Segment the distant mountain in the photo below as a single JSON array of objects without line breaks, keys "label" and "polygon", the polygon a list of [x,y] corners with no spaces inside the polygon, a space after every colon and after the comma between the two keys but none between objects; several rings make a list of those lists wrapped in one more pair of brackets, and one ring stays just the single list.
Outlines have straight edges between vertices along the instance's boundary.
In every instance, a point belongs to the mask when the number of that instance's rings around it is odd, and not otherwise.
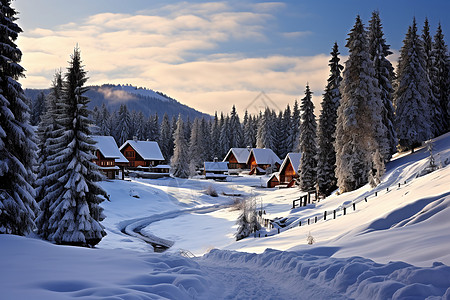
[{"label": "distant mountain", "polygon": [[[160,92],[145,88],[139,88],[129,85],[116,85],[107,84],[99,86],[89,86],[89,90],[84,94],[90,99],[89,108],[92,109],[96,106],[100,108],[104,102],[110,111],[118,110],[121,104],[126,104],[129,111],[142,111],[144,115],[148,116],[157,113],[161,119],[165,112],[169,117],[181,115],[185,119],[190,118],[191,120],[197,117],[204,117],[208,118],[212,116],[198,111]],[[25,89],[25,94],[30,98],[33,104],[40,92],[48,93],[50,89]]]}]

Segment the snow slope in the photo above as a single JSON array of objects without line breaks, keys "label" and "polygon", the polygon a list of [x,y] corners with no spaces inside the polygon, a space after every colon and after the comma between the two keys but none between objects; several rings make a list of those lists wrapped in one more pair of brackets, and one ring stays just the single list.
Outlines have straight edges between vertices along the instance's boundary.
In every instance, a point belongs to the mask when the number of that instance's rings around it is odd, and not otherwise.
[{"label": "snow slope", "polygon": [[[422,149],[411,155],[401,155],[389,163],[382,184],[373,190],[366,186],[354,192],[331,196],[320,202],[291,210],[292,200],[299,197],[297,189],[264,189],[259,187],[265,179],[253,176],[235,177],[229,182],[216,182],[197,179],[170,179],[102,182],[112,201],[103,203],[107,217],[103,222],[108,234],[95,249],[88,249],[53,245],[37,239],[0,234],[0,281],[1,299],[254,299],[431,299],[450,299],[450,235],[448,230],[450,222],[450,166],[444,167],[430,174],[415,178],[427,164],[428,153]],[[233,235],[236,229],[234,222],[238,213],[229,206],[236,198],[221,193],[254,195],[267,213],[266,217],[288,217],[288,229],[282,228],[280,234],[262,238],[250,237],[235,243]],[[127,227],[131,232],[138,227],[143,233],[175,242],[165,254],[153,253],[153,247],[137,236],[125,234]],[[450,161],[450,133],[435,140],[436,162]],[[178,248],[189,250],[199,257],[191,259],[178,255]],[[219,193],[219,197],[211,197],[204,193],[211,184]],[[317,242],[308,246],[305,239],[310,232]],[[326,220],[322,220],[324,211],[330,212]],[[318,222],[314,224],[314,216],[319,216]],[[336,209],[336,220],[331,214]],[[344,216],[342,207],[348,207]],[[307,218],[312,225],[305,225]],[[357,203],[354,211],[352,203]]]}]

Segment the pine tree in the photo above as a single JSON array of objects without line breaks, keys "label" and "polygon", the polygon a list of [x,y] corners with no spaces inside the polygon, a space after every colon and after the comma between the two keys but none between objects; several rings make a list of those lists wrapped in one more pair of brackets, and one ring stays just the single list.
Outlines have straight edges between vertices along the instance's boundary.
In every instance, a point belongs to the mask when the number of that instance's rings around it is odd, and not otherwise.
[{"label": "pine tree", "polygon": [[447,46],[445,43],[444,36],[442,32],[441,24],[439,24],[434,38],[433,46],[434,68],[435,72],[433,73],[431,78],[435,91],[435,96],[439,101],[442,114],[443,128],[438,134],[442,134],[450,131],[450,57]]},{"label": "pine tree", "polygon": [[235,106],[233,104],[232,109],[230,116],[230,120],[229,125],[230,129],[229,129],[232,134],[230,136],[231,140],[230,141],[230,147],[235,148],[241,147],[243,143],[243,132],[241,124],[239,118],[238,114],[237,114]]},{"label": "pine tree", "polygon": [[[49,165],[50,163],[49,158],[55,154],[52,150],[51,152],[52,146],[51,144],[54,140],[58,127],[57,121],[58,115],[57,109],[60,104],[62,93],[62,77],[61,72],[57,72],[54,77],[50,91],[46,98],[45,106],[46,108],[38,127],[37,133],[38,139],[38,160],[37,164],[38,168],[35,193],[37,194],[35,198],[38,203],[43,199],[49,187],[56,182],[47,181],[46,179],[49,174]],[[42,209],[46,208],[45,204]]]},{"label": "pine tree", "polygon": [[423,45],[417,33],[417,28],[415,18],[412,25],[409,28],[403,43],[398,64],[397,72],[398,76],[397,81],[397,88],[395,92],[395,124],[401,150],[412,149],[428,139],[432,136],[432,126],[430,118],[430,111],[428,99],[431,93],[429,81],[425,66]]},{"label": "pine tree", "polygon": [[318,136],[317,174],[317,181],[319,193],[323,195],[328,195],[337,188],[337,179],[335,174],[336,154],[334,147],[337,116],[337,110],[339,106],[341,95],[339,89],[342,80],[341,73],[343,66],[338,62],[340,61],[338,47],[336,42],[330,55],[332,56],[329,62],[330,74],[321,105],[322,109],[320,114],[317,134]]},{"label": "pine tree", "polygon": [[265,114],[260,116],[258,123],[256,138],[256,147],[259,148],[264,148],[273,149],[274,147],[274,140],[272,128],[273,128],[273,118],[272,113],[269,108],[266,108],[264,113]]},{"label": "pine tree", "polygon": [[190,137],[191,137],[189,144],[189,154],[190,168],[191,174],[195,174],[195,171],[202,167],[203,164],[206,159],[205,146],[205,142],[200,119],[196,117],[192,126]]},{"label": "pine tree", "polygon": [[350,33],[346,45],[349,49],[349,57],[345,64],[341,86],[341,101],[338,111],[335,146],[336,154],[336,176],[338,180],[337,184],[341,192],[345,192],[355,190],[370,181],[375,185],[383,172],[383,165],[378,146],[377,137],[381,136],[383,127],[381,115],[381,110],[383,106],[372,60],[370,58],[366,31],[359,16],[357,16],[355,24]]},{"label": "pine tree", "polygon": [[211,138],[210,132],[211,132],[210,122],[205,120],[203,117],[201,120],[201,134],[203,138],[203,150],[204,160],[213,160],[214,158],[213,153],[212,155]]},{"label": "pine tree", "polygon": [[11,0],[2,0],[0,6],[0,118],[0,233],[24,235],[30,232],[34,226],[34,218],[38,208],[34,198],[33,182],[34,178],[33,170],[36,149],[33,130],[29,123],[30,109],[21,86],[18,82],[19,78],[24,77],[24,70],[20,65],[22,54],[15,42],[22,30],[15,22],[17,12],[10,6]]},{"label": "pine tree", "polygon": [[290,107],[288,104],[287,106],[283,113],[279,126],[279,136],[280,134],[279,143],[280,147],[279,148],[279,157],[286,157],[287,154],[292,151],[293,147],[291,136],[293,131],[292,128],[291,112]]},{"label": "pine tree", "polygon": [[147,132],[146,127],[146,123],[143,112],[141,111],[140,110],[137,114],[136,119],[134,123],[135,131],[134,136],[136,136],[138,140],[142,141],[146,139],[146,134]]},{"label": "pine tree", "polygon": [[292,140],[291,142],[293,146],[293,147],[290,151],[296,152],[300,152],[300,147],[299,143],[300,139],[300,112],[297,99],[296,101],[295,99],[292,114],[292,131],[291,136]]},{"label": "pine tree", "polygon": [[132,138],[131,129],[132,131],[131,119],[126,105],[125,104],[121,104],[119,109],[118,116],[117,133],[117,137],[116,141],[117,141],[119,146],[123,145],[126,141]]},{"label": "pine tree", "polygon": [[369,53],[375,69],[375,74],[381,94],[381,99],[383,104],[382,111],[382,121],[384,125],[386,135],[381,138],[383,139],[378,139],[379,148],[385,162],[388,162],[394,153],[395,153],[398,142],[394,124],[393,91],[392,83],[395,78],[394,68],[390,62],[386,57],[392,54],[384,38],[379,12],[376,11],[372,13],[372,17],[368,24],[370,24],[368,33],[369,47]]},{"label": "pine tree", "polygon": [[230,144],[232,132],[231,134],[231,132],[229,122],[230,124],[230,119],[228,115],[225,119],[222,114],[221,117],[221,122],[219,123],[222,123],[219,140],[220,149],[219,147],[220,155],[220,157],[224,157],[231,147],[231,142]]},{"label": "pine tree", "polygon": [[32,109],[30,121],[30,125],[34,126],[38,125],[40,121],[45,108],[45,96],[43,92],[40,92],[37,97],[33,104]]},{"label": "pine tree", "polygon": [[171,159],[171,167],[173,172],[173,176],[183,178],[189,178],[189,162],[188,155],[189,157],[188,148],[188,144],[186,140],[184,124],[180,115],[177,122],[176,129],[174,133],[174,149],[173,156]]},{"label": "pine tree", "polygon": [[219,120],[216,111],[215,115],[211,128],[211,135],[210,133],[211,139],[211,155],[214,157],[212,158],[217,157],[218,159],[222,159],[220,148],[219,139],[220,141],[220,129]]},{"label": "pine tree", "polygon": [[158,142],[161,151],[166,161],[169,161],[170,155],[170,140],[172,139],[171,134],[171,130],[169,120],[167,113],[165,113],[162,120],[160,128],[159,141]]},{"label": "pine tree", "polygon": [[110,136],[112,131],[111,120],[111,115],[108,110],[105,104],[104,102],[100,110],[100,113],[102,116],[99,127],[99,135],[108,136]]},{"label": "pine tree", "polygon": [[[86,73],[81,63],[80,51],[75,47],[65,78],[63,86],[63,98],[60,103],[58,123],[60,127],[52,149],[55,150],[50,167],[52,172],[47,177],[52,178],[55,184],[48,189],[42,203],[48,205],[37,218],[38,232],[41,236],[58,244],[63,244],[92,247],[98,243],[106,234],[100,222],[104,219],[103,210],[99,205],[107,196],[106,192],[96,183],[103,178],[96,164],[91,161],[94,159],[95,143],[90,137],[90,131],[89,127],[92,123],[89,119],[89,112],[87,108],[89,100],[84,94],[88,90],[84,86],[87,80]],[[46,219],[45,211],[50,211],[50,217]]]},{"label": "pine tree", "polygon": [[261,228],[261,226],[257,219],[256,204],[256,200],[254,198],[243,200],[242,204],[241,213],[236,223],[239,226],[235,235],[237,241],[249,236],[251,233],[255,232]]},{"label": "pine tree", "polygon": [[160,132],[158,120],[158,115],[156,112],[155,115],[149,117],[146,123],[145,130],[145,138],[150,140],[151,141],[158,141],[159,139],[159,134]]},{"label": "pine tree", "polygon": [[435,60],[433,48],[433,43],[432,38],[430,34],[430,30],[428,20],[426,17],[422,33],[422,37],[424,60],[424,64],[428,77],[430,88],[430,94],[428,98],[428,102],[430,110],[430,119],[432,128],[431,129],[433,135],[430,137],[436,137],[444,131],[445,124],[444,126],[443,114],[439,99],[439,88],[435,84],[435,78],[437,71],[435,67]]},{"label": "pine tree", "polygon": [[301,101],[301,107],[300,142],[301,160],[299,168],[299,174],[300,190],[306,191],[314,189],[317,179],[317,161],[316,157],[317,153],[316,132],[317,127],[314,112],[314,106],[312,100],[312,93],[310,90],[309,85],[306,85],[305,97]]}]

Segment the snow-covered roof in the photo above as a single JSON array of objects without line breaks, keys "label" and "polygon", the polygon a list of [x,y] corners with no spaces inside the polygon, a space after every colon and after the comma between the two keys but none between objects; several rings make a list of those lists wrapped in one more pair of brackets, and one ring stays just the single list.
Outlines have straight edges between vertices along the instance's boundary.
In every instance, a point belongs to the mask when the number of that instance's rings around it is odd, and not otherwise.
[{"label": "snow-covered roof", "polygon": [[227,172],[228,170],[228,166],[227,162],[204,162],[204,168],[205,172],[217,171],[220,172]]},{"label": "snow-covered roof", "polygon": [[[267,148],[252,148],[251,152],[255,158],[256,163],[259,165],[260,164],[264,164],[262,165],[268,164],[273,165],[271,164],[277,163],[281,164],[282,162],[276,154],[271,149]],[[248,161],[251,155],[249,155],[247,162],[248,164]]]},{"label": "snow-covered roof", "polygon": [[274,172],[274,174],[273,172],[266,181],[266,184],[274,178],[275,177],[279,182],[279,177],[280,173],[278,172]]},{"label": "snow-covered roof", "polygon": [[161,160],[161,161],[165,160],[159,147],[158,143],[154,141],[142,141],[128,140],[120,147],[120,151],[121,150],[127,146],[125,145],[129,145],[145,160]]},{"label": "snow-covered roof", "polygon": [[225,157],[223,161],[227,161],[227,160],[231,153],[233,153],[233,154],[236,159],[238,163],[247,163],[248,158],[251,150],[251,148],[231,148]]},{"label": "snow-covered roof", "polygon": [[127,163],[129,162],[123,155],[119,150],[115,141],[113,137],[111,136],[91,136],[91,137],[96,143],[95,147],[97,147],[97,148],[105,158],[114,159],[115,159],[115,162],[122,163]]},{"label": "snow-covered roof", "polygon": [[300,153],[290,152],[292,153],[288,153],[282,164],[280,168],[282,171],[286,164],[290,162],[295,172],[297,173],[298,169],[299,169],[301,157],[301,153]]},{"label": "snow-covered roof", "polygon": [[169,165],[158,165],[156,166],[150,168],[152,169],[169,169],[172,167]]}]

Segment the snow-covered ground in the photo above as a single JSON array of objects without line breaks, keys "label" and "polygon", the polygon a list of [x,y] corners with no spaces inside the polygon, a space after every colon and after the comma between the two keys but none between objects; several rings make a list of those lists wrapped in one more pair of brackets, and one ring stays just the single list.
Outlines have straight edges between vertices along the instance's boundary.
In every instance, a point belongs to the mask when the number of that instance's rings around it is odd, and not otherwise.
[{"label": "snow-covered ground", "polygon": [[[107,217],[103,222],[108,234],[95,249],[57,246],[37,239],[0,235],[0,279],[1,299],[67,299],[74,298],[97,299],[256,299],[304,299],[314,297],[318,299],[450,299],[450,165],[416,179],[417,174],[427,166],[429,156],[425,148],[410,155],[400,155],[389,163],[382,183],[373,190],[366,186],[354,192],[331,196],[317,203],[291,210],[292,201],[300,196],[298,189],[265,189],[260,187],[266,178],[253,176],[233,177],[227,182],[217,182],[198,179],[139,179],[101,183],[110,195],[111,201],[103,204]],[[262,238],[252,237],[236,242],[233,235],[236,230],[235,221],[239,213],[232,206],[236,196],[227,196],[222,193],[254,197],[267,213],[266,218],[288,217],[288,229],[282,228],[280,234]],[[450,161],[450,133],[435,140],[435,156],[438,164]],[[142,240],[136,232],[174,244],[164,253],[153,253],[153,247]],[[188,250],[197,256],[193,259],[179,256],[179,249]],[[220,197],[212,197],[204,193],[211,184],[217,191]],[[310,233],[317,242],[308,246],[306,236]],[[323,220],[324,211],[328,211],[327,220]],[[318,216],[318,222],[314,224],[314,216]],[[345,216],[342,207],[347,207]],[[332,217],[336,209],[336,220]],[[306,225],[309,218],[311,225]]]}]

